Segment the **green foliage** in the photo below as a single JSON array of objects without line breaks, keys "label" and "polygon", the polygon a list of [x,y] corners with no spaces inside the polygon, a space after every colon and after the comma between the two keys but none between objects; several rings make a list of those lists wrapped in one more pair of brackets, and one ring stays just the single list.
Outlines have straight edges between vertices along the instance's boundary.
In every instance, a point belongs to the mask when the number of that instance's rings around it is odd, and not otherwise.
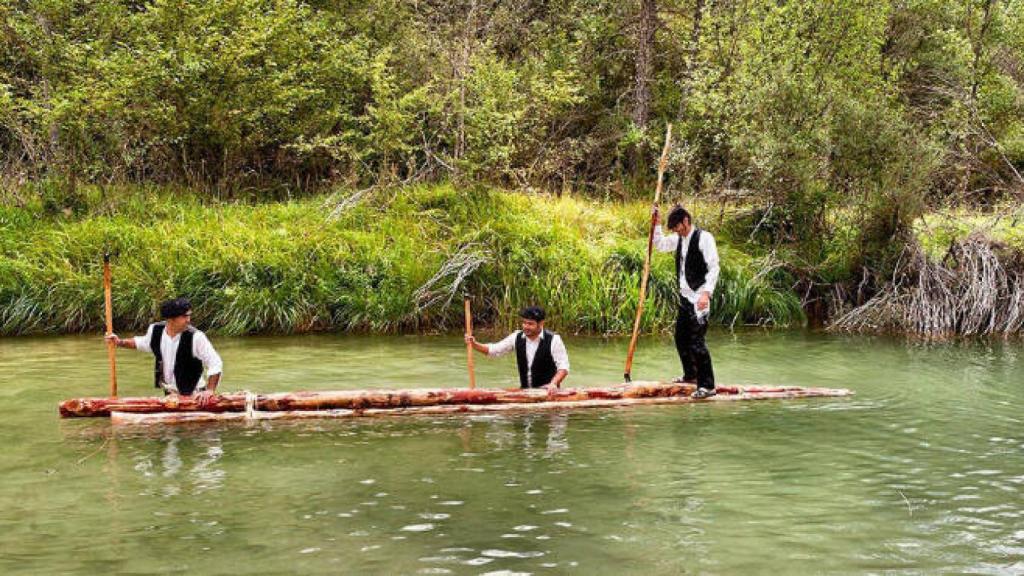
[{"label": "green foliage", "polygon": [[[276,181],[310,184],[345,179],[352,183],[421,175],[596,189],[623,178],[649,177],[649,164],[624,162],[623,150],[655,149],[663,122],[674,121],[688,150],[676,167],[693,187],[749,188],[790,212],[796,235],[817,236],[822,220],[812,207],[837,205],[855,198],[863,173],[889,169],[882,155],[861,166],[834,149],[866,136],[849,118],[851,109],[863,110],[862,119],[885,118],[891,138],[879,144],[941,150],[956,158],[952,171],[973,167],[962,186],[1005,187],[1011,164],[1021,167],[1023,20],[1020,0],[877,2],[867,0],[728,3],[668,0],[657,3],[662,26],[654,37],[649,126],[635,126],[631,117],[637,66],[635,6],[608,1],[499,2],[486,11],[463,5],[242,0],[208,2],[8,2],[0,10],[0,148],[8,153],[4,168],[13,173],[57,172],[92,181],[183,181],[232,187]],[[920,188],[945,190],[950,179],[932,179]]]},{"label": "green foliage", "polygon": [[[445,185],[405,189],[398,194],[380,194],[328,221],[323,198],[257,205],[204,203],[176,189],[83,189],[84,210],[50,214],[39,201],[20,208],[0,205],[0,334],[100,330],[102,319],[101,255],[106,248],[117,252],[114,269],[114,321],[120,330],[140,329],[154,319],[159,301],[182,294],[193,299],[197,325],[228,334],[306,332],[320,330],[399,331],[453,328],[461,322],[461,290],[469,292],[480,322],[501,327],[512,327],[523,304],[538,303],[550,309],[552,325],[565,332],[622,333],[632,329],[643,262],[646,210],[642,203],[619,206],[565,198],[534,197],[486,189],[462,190]],[[722,237],[724,259],[721,286],[713,303],[715,320],[723,323],[784,324],[802,319],[798,301],[767,265],[726,246]],[[643,325],[648,331],[670,328],[676,303],[671,257],[657,255]],[[461,285],[441,284],[436,302],[423,300],[420,289],[466,247],[482,255],[482,263]]]},{"label": "green foliage", "polygon": [[972,234],[981,233],[985,238],[994,243],[1009,248],[1010,253],[1024,254],[1024,213],[1019,205],[1005,207],[990,214],[985,214],[963,209],[948,209],[932,213],[918,221],[914,230],[914,238],[931,258],[941,261],[955,242],[963,242]]},{"label": "green foliage", "polygon": [[576,192],[597,198],[647,198],[663,129],[669,121],[677,128],[668,194],[672,197],[738,196],[758,214],[740,234],[757,244],[750,252],[787,251],[798,256],[797,280],[815,283],[860,279],[864,268],[884,278],[924,207],[942,202],[994,205],[1015,195],[1024,171],[1024,6],[1021,0],[886,0],[709,2],[705,0],[657,1],[653,36],[642,34],[641,4],[603,0],[500,0],[483,8],[474,3],[225,0],[156,0],[152,2],[48,0],[0,3],[0,179],[41,201],[49,217],[82,211],[82,184],[170,184],[205,190],[217,199],[289,199],[310,189],[439,182]]}]

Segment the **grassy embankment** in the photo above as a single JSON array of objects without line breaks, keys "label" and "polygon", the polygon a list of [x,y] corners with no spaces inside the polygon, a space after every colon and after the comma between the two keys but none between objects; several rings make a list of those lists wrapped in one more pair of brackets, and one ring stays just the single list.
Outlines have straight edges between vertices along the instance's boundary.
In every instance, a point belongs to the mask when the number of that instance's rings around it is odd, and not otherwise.
[{"label": "grassy embankment", "polygon": [[918,221],[915,227],[915,235],[930,257],[942,258],[953,242],[961,241],[973,234],[981,234],[990,240],[1000,244],[1006,248],[1008,253],[1024,254],[1024,213],[1019,206],[1002,206],[984,213],[976,210],[958,209],[949,209],[930,213]]},{"label": "grassy embankment", "polygon": [[[631,330],[644,254],[648,208],[644,203],[620,204],[439,185],[374,192],[331,219],[332,209],[344,195],[270,203],[210,202],[190,193],[163,188],[81,188],[73,203],[49,201],[46,191],[8,192],[0,206],[0,334],[13,334],[99,331],[102,324],[101,256],[106,246],[118,252],[114,270],[115,325],[121,330],[137,329],[154,319],[158,301],[177,295],[190,296],[196,308],[195,324],[223,334],[341,331],[394,332],[456,329],[461,320],[463,291],[471,295],[479,324],[508,328],[522,305],[536,302],[549,308],[551,326],[564,332],[623,333]],[[720,206],[694,204],[695,215],[715,230],[723,260],[722,279],[715,297],[713,321],[726,324],[784,324],[803,321],[800,306],[780,270],[738,248],[729,238],[728,213]],[[674,313],[671,257],[655,257],[644,330],[668,329]]]}]

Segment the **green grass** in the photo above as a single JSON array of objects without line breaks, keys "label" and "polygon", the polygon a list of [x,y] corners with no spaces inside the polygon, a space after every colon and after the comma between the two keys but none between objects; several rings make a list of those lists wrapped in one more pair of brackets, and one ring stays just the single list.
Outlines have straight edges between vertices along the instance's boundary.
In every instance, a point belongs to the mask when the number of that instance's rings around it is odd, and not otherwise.
[{"label": "green grass", "polygon": [[915,235],[930,257],[942,258],[953,242],[962,240],[971,234],[983,234],[991,240],[1004,244],[1009,250],[1018,253],[1024,253],[1024,213],[1019,206],[1008,206],[986,213],[962,209],[948,209],[932,213],[919,220],[915,228]]},{"label": "green grass", "polygon": [[[445,185],[377,190],[333,220],[328,218],[332,205],[346,193],[269,203],[203,201],[187,191],[159,187],[83,188],[71,196],[49,189],[7,191],[0,206],[0,334],[101,331],[103,315],[101,255],[107,246],[118,253],[114,266],[114,311],[117,330],[137,330],[154,319],[160,300],[180,295],[192,298],[197,326],[224,334],[291,333],[314,331],[404,332],[457,329],[462,319],[461,293],[471,296],[478,324],[500,328],[513,326],[520,307],[534,302],[548,308],[551,326],[566,333],[627,333],[632,327],[643,263],[649,208],[645,203],[622,204]],[[724,264],[713,307],[713,320],[725,324],[786,324],[803,320],[797,297],[789,291],[787,279],[764,258],[754,258],[731,244],[724,225],[718,240]],[[643,325],[646,331],[670,329],[674,313],[673,265],[669,254],[656,255]],[[473,253],[484,260],[454,291],[456,297],[422,308],[415,294],[451,257]],[[719,206],[691,204],[697,220],[706,217],[713,232],[723,216]],[[452,286],[452,276],[436,283],[442,290]]]}]

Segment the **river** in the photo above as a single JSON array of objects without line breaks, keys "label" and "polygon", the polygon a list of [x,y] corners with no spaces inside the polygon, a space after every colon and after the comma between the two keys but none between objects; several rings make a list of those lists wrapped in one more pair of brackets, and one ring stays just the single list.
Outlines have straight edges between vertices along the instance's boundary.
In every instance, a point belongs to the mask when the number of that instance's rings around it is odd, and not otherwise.
[{"label": "river", "polygon": [[[107,354],[99,337],[0,338],[0,442],[0,574],[180,573],[185,574],[394,574],[967,573],[1024,574],[1024,360],[1019,342],[909,343],[905,340],[757,330],[710,334],[719,383],[844,387],[857,391],[849,398],[619,408],[507,415],[381,417],[346,420],[204,424],[152,428],[112,427],[106,419],[60,420],[55,409],[62,398],[103,395],[107,387]],[[294,336],[213,339],[227,365],[222,389],[260,391],[455,386],[466,384],[465,351],[460,339],[449,336]],[[573,368],[567,386],[605,385],[620,380],[626,341],[566,337]],[[634,363],[634,379],[664,378],[678,372],[669,340],[644,338]],[[151,359],[123,349],[118,354],[121,395],[150,395]],[[480,386],[515,386],[514,358],[488,359],[477,355]]]}]

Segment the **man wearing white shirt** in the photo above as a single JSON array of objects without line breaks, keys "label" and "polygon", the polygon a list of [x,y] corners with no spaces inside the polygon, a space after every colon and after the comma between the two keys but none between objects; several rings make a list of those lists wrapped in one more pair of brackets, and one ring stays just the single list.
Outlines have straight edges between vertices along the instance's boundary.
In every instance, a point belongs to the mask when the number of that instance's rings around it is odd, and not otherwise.
[{"label": "man wearing white shirt", "polygon": [[472,335],[466,334],[465,339],[474,349],[491,357],[498,357],[513,351],[516,352],[521,388],[558,388],[568,374],[570,367],[566,349],[560,336],[544,329],[545,312],[541,307],[532,306],[521,310],[521,330],[516,331],[497,343],[484,344],[478,343]]},{"label": "man wearing white shirt", "polygon": [[[154,372],[155,387],[164,389],[167,394],[195,395],[198,404],[203,407],[209,403],[220,381],[223,365],[221,359],[204,333],[190,325],[192,309],[189,301],[183,297],[164,302],[161,306],[161,316],[165,321],[149,325],[145,335],[121,340],[114,333],[105,337],[117,346],[152,353],[156,360]],[[208,380],[203,379],[204,369]]]},{"label": "man wearing white shirt", "polygon": [[652,246],[660,252],[674,252],[680,299],[675,332],[675,343],[684,371],[683,376],[674,381],[698,384],[692,397],[705,398],[716,395],[712,360],[705,341],[711,299],[719,277],[719,258],[714,238],[711,234],[693,225],[690,214],[682,207],[676,204],[669,213],[666,225],[673,233],[665,236],[658,222],[659,215],[658,206],[654,207],[655,226]]}]

